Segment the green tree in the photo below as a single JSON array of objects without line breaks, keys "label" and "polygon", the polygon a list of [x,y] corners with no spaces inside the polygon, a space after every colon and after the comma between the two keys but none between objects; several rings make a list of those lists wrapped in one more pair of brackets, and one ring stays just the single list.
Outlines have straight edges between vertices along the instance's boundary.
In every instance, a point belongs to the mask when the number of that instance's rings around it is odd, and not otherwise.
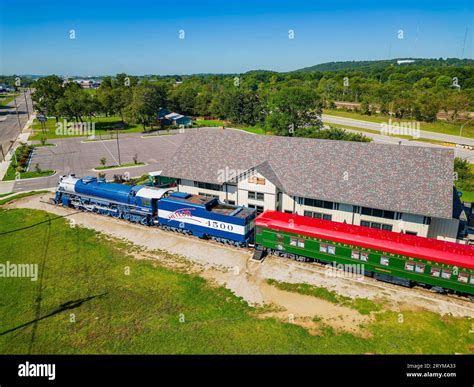
[{"label": "green tree", "polygon": [[307,87],[291,87],[280,90],[272,97],[269,104],[269,113],[266,119],[266,125],[274,132],[279,135],[290,136],[308,136],[312,131],[319,130],[322,126],[321,118],[322,110],[322,104],[315,91]]},{"label": "green tree", "polygon": [[60,114],[57,109],[56,105],[60,98],[64,95],[63,79],[56,75],[52,75],[38,79],[35,83],[35,90],[31,97],[34,105],[34,109],[39,112],[46,115],[55,116],[58,122]]}]

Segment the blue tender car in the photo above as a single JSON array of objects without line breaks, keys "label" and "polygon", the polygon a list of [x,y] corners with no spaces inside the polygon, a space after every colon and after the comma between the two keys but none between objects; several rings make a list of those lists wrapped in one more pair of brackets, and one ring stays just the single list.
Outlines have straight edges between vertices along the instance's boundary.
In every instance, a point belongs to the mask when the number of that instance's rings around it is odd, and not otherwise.
[{"label": "blue tender car", "polygon": [[254,220],[256,216],[256,210],[245,207],[230,205],[221,202],[216,198],[197,195],[193,195],[181,192],[173,192],[168,197],[160,199],[158,207],[158,224],[163,228],[197,236],[201,238],[206,238],[242,247],[246,246],[253,241]]}]

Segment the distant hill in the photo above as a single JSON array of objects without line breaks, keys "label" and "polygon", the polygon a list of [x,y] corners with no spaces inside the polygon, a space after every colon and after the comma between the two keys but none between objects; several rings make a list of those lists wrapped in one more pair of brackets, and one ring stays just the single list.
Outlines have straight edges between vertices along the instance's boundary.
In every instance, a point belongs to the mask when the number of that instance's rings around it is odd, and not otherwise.
[{"label": "distant hill", "polygon": [[[368,70],[378,68],[384,68],[391,65],[398,66],[409,66],[413,65],[430,67],[459,66],[472,66],[474,62],[470,59],[447,58],[445,59],[441,58],[437,59],[413,58],[395,58],[397,59],[384,60],[362,61],[347,61],[329,62],[303,68],[295,71],[298,72],[309,72],[318,71],[323,72],[328,71],[351,70]],[[415,61],[412,63],[406,63],[398,64],[398,61],[408,61]]]}]

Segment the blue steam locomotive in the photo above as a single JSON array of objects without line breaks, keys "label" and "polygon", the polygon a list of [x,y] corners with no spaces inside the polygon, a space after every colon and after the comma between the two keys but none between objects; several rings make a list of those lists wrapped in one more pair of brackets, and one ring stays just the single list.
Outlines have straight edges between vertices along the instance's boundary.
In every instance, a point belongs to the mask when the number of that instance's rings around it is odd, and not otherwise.
[{"label": "blue steam locomotive", "polygon": [[161,189],[140,185],[132,186],[107,182],[103,179],[92,177],[77,178],[73,175],[60,177],[53,203],[81,210],[122,219],[148,226],[158,226],[164,229],[213,240],[241,247],[247,246],[253,241],[254,221],[257,213],[254,209],[222,203],[217,198],[213,198],[174,191],[168,188]]}]

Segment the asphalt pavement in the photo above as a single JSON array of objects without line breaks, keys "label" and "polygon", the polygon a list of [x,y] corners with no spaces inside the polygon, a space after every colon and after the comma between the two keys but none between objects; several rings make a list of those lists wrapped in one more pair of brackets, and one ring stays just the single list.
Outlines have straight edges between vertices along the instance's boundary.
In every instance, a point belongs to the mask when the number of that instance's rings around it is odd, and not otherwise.
[{"label": "asphalt pavement", "polygon": [[[20,95],[16,97],[16,102],[18,110],[18,116],[15,107],[15,100],[12,101],[4,106],[0,106],[0,145],[2,148],[4,153],[6,154],[12,143],[15,141],[28,120],[28,110],[31,115],[32,113],[32,104],[30,92],[26,92],[26,100],[24,94],[20,91]],[[1,162],[4,158],[0,149],[0,160]]]}]

